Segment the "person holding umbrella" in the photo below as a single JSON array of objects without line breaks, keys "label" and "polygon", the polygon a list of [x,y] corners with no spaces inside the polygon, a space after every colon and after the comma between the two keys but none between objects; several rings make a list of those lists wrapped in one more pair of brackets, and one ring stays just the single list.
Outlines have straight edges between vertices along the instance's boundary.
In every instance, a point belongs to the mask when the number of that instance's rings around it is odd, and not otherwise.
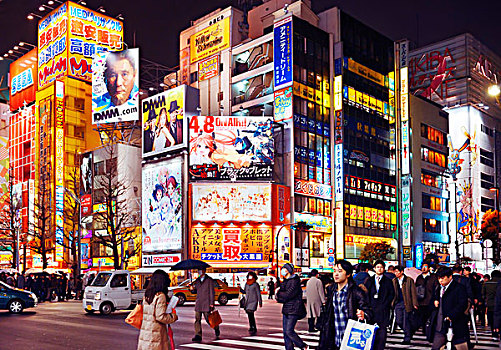
[{"label": "person holding umbrella", "polygon": [[[195,336],[191,339],[195,342],[202,342],[202,331],[201,320],[202,314],[209,325],[209,313],[214,310],[215,296],[215,281],[210,276],[206,275],[206,268],[198,269],[199,276],[192,285],[193,292],[197,294],[195,306],[195,321],[194,325],[195,329]],[[219,326],[214,327],[216,339],[219,339],[220,333]]]}]

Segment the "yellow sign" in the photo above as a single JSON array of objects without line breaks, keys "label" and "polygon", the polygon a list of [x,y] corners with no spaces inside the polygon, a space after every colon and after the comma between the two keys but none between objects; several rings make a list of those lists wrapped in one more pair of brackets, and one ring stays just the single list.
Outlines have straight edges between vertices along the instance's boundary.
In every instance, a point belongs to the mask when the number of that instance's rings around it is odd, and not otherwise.
[{"label": "yellow sign", "polygon": [[348,70],[349,70],[374,82],[382,86],[385,86],[385,79],[383,75],[373,70],[358,63],[351,59],[348,59]]},{"label": "yellow sign", "polygon": [[212,55],[230,46],[230,18],[228,17],[196,33],[190,37],[190,62],[193,63]]},{"label": "yellow sign", "polygon": [[347,243],[351,243],[359,245],[366,245],[372,243],[383,243],[383,242],[393,246],[392,243],[396,243],[395,239],[391,238],[381,237],[369,236],[355,235],[347,234],[346,237],[346,241]]},{"label": "yellow sign", "polygon": [[216,76],[219,74],[219,56],[215,56],[208,59],[198,63],[198,80],[200,81],[204,81]]},{"label": "yellow sign", "polygon": [[340,75],[335,77],[334,82],[334,105],[335,111],[337,111],[342,109],[342,94],[343,90],[342,81],[342,76]]},{"label": "yellow sign", "polygon": [[40,21],[38,25],[38,86],[43,87],[60,77],[66,75],[82,79],[88,82],[92,81],[92,58],[94,54],[105,51],[117,51],[122,49],[123,33],[123,22],[91,10],[72,2],[65,2]]}]

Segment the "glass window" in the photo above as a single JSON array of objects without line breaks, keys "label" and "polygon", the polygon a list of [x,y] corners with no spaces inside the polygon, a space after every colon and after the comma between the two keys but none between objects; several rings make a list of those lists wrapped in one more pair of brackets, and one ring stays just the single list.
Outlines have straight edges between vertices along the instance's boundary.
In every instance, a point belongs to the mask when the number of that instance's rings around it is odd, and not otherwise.
[{"label": "glass window", "polygon": [[94,280],[92,284],[92,286],[95,286],[102,287],[106,285],[112,274],[112,273],[107,272],[105,273],[99,273]]},{"label": "glass window", "polygon": [[127,287],[127,274],[118,274],[114,276],[110,284],[111,287],[114,288],[123,287]]}]

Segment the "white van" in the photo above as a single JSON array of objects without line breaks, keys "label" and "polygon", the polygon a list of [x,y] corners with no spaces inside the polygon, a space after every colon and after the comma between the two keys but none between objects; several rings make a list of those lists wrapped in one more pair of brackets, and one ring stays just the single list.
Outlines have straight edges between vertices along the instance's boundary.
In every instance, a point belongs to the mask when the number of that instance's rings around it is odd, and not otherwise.
[{"label": "white van", "polygon": [[86,286],[83,301],[83,308],[88,313],[93,313],[98,310],[103,315],[110,315],[114,310],[127,309],[132,309],[144,297],[145,289],[134,289],[131,280],[131,275],[130,271],[124,270],[111,271],[99,272],[90,286]]}]

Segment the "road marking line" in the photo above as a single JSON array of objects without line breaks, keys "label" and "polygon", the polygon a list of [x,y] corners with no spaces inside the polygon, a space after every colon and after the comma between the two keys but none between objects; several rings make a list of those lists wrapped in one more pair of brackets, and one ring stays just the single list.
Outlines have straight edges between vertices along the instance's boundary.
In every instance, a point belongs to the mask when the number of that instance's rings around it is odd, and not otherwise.
[{"label": "road marking line", "polygon": [[[249,337],[243,337],[243,339],[254,340],[269,341],[273,342],[284,343],[284,342],[283,338],[266,337],[262,336],[251,336]],[[318,342],[305,342],[306,344],[310,346],[314,346],[318,345]]]},{"label": "road marking line", "polygon": [[249,346],[253,347],[270,349],[277,350],[283,350],[283,345],[265,344],[257,342],[256,343],[247,341],[235,340],[219,340],[215,342],[231,345],[244,346],[249,347]]}]

